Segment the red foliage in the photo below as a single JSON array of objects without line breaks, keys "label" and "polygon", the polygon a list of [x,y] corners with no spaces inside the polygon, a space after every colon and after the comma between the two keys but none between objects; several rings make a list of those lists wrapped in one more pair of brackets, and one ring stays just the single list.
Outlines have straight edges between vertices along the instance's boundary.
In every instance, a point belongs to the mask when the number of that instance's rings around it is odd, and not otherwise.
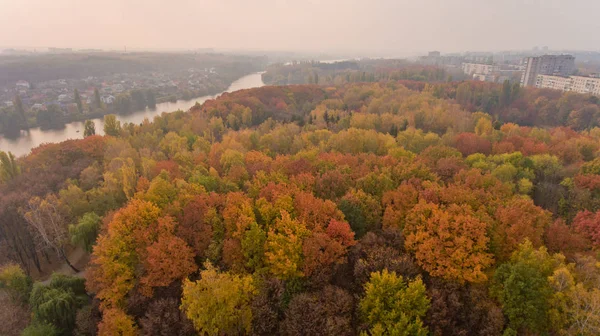
[{"label": "red foliage", "polygon": [[455,147],[465,156],[467,156],[476,153],[481,153],[486,155],[490,154],[492,145],[491,145],[490,141],[477,135],[473,133],[461,133],[455,137]]},{"label": "red foliage", "polygon": [[574,219],[572,224],[576,231],[582,234],[587,238],[590,239],[594,246],[599,247],[600,245],[600,212],[593,213],[587,210],[578,213]]},{"label": "red foliage", "polygon": [[348,247],[355,245],[354,234],[347,222],[332,220],[324,233],[321,229],[314,230],[310,236],[304,240],[303,244],[304,266],[304,275],[310,276],[317,271],[325,272],[331,265],[342,263],[346,254]]},{"label": "red foliage", "polygon": [[295,194],[294,203],[294,207],[297,213],[297,219],[305,223],[308,229],[312,230],[319,227],[324,228],[330,221],[343,219],[343,215],[333,202],[329,200],[322,200],[313,196],[311,193],[305,192],[299,192]]},{"label": "red foliage", "polygon": [[536,247],[543,245],[543,236],[544,232],[551,222],[551,214],[547,211],[533,204],[531,200],[517,198],[512,200],[504,206],[499,207],[495,215],[496,219],[498,223],[493,235],[496,245],[498,249],[497,253],[500,258],[508,258],[513,251],[527,238]]},{"label": "red foliage", "polygon": [[592,191],[595,191],[600,189],[600,175],[577,175],[574,179],[575,185],[578,187],[588,189]]},{"label": "red foliage", "polygon": [[163,160],[165,161],[161,161],[157,162],[154,168],[153,172],[153,176],[155,176],[159,174],[164,170],[168,172],[170,177],[174,179],[183,177],[183,175],[180,171],[179,165],[174,161],[172,160]]},{"label": "red foliage", "polygon": [[244,257],[242,247],[239,239],[229,238],[224,241],[222,254],[223,262],[227,267],[235,271],[239,272],[244,269]]},{"label": "red foliage", "polygon": [[559,219],[554,222],[547,228],[544,236],[546,245],[549,251],[555,253],[562,253],[568,256],[578,252],[584,251],[588,249],[590,245],[590,243],[582,234],[574,232],[564,221]]},{"label": "red foliage", "polygon": [[187,204],[183,210],[183,214],[180,218],[177,228],[177,235],[186,241],[193,248],[196,255],[201,257],[205,257],[205,252],[212,240],[213,233],[212,228],[213,220],[218,219],[218,209],[222,209],[223,205],[223,196],[214,193],[199,195]]},{"label": "red foliage", "polygon": [[245,154],[245,159],[246,169],[251,176],[254,176],[258,171],[262,171],[269,172],[272,161],[272,159],[264,153],[256,151],[251,151]]}]

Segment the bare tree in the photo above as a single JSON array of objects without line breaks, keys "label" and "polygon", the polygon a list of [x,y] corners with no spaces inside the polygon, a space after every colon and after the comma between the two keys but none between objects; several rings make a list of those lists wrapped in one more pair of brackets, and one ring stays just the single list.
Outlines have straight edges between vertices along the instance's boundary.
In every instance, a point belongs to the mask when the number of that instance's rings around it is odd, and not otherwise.
[{"label": "bare tree", "polygon": [[35,238],[38,248],[42,251],[49,249],[54,250],[66,263],[75,273],[80,271],[69,262],[64,249],[69,240],[68,231],[68,226],[61,210],[62,205],[56,196],[51,194],[44,199],[37,197],[31,198],[26,206],[24,216],[28,223]]},{"label": "bare tree", "polygon": [[5,292],[0,292],[0,322],[0,335],[9,336],[16,336],[21,335],[22,330],[29,324],[31,313],[26,305],[20,302],[14,300]]}]

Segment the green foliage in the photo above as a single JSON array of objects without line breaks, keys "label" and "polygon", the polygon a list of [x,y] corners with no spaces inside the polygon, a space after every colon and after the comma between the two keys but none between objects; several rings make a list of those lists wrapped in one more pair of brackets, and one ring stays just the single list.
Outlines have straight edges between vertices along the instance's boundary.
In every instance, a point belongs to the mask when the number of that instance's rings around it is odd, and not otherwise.
[{"label": "green foliage", "polygon": [[38,111],[36,118],[37,125],[44,129],[57,128],[63,125],[64,119],[64,114],[61,107],[55,104],[47,105],[47,111]]},{"label": "green foliage", "polygon": [[7,152],[0,151],[0,182],[6,182],[14,178],[19,175],[21,171],[19,166],[16,160],[14,155],[10,152],[6,153]]},{"label": "green foliage", "polygon": [[147,192],[144,197],[145,200],[150,201],[162,208],[169,204],[170,202],[174,201],[178,194],[180,190],[172,183],[168,179],[168,174],[166,177],[164,174],[158,176],[154,179],[153,179]]},{"label": "green foliage", "polygon": [[244,256],[246,261],[246,265],[249,270],[258,271],[264,267],[264,252],[267,235],[256,222],[250,223],[250,228],[245,233],[241,243]]},{"label": "green foliage", "polygon": [[71,237],[71,242],[82,247],[88,252],[91,253],[100,229],[100,224],[102,220],[97,214],[93,212],[89,212],[82,216],[77,225],[69,225],[69,234]]},{"label": "green foliage", "polygon": [[99,109],[101,109],[103,106],[98,88],[94,88],[94,98],[93,102],[94,104],[94,108]]},{"label": "green foliage", "polygon": [[359,310],[363,320],[368,324],[370,335],[427,335],[428,331],[421,320],[425,315],[430,305],[425,286],[420,278],[407,283],[402,276],[397,276],[395,272],[389,272],[385,269],[381,272],[375,272],[371,274],[371,279],[365,285],[365,296],[360,300]]},{"label": "green foliage", "polygon": [[89,137],[87,136],[96,135],[95,124],[92,120],[86,120],[84,124],[84,137]]},{"label": "green foliage", "polygon": [[530,242],[526,240],[512,256],[510,262],[500,265],[494,276],[495,285],[493,291],[502,305],[503,311],[508,318],[510,327],[517,331],[528,331],[534,333],[545,333],[549,327],[549,319],[548,312],[550,308],[550,300],[552,293],[548,278],[561,261],[560,256],[551,257],[543,247],[537,250],[533,248]]},{"label": "green foliage", "polygon": [[46,323],[35,322],[21,332],[21,336],[59,336],[60,334],[58,330],[52,324]]},{"label": "green foliage", "polygon": [[381,224],[381,206],[377,200],[377,199],[361,190],[353,190],[343,197],[339,204],[339,208],[343,212],[345,217],[350,224],[357,237],[362,237],[367,232],[379,228]]},{"label": "green foliage", "polygon": [[76,88],[74,91],[74,101],[77,106],[78,113],[82,114],[84,112],[83,110],[83,106],[79,92]]},{"label": "green foliage", "polygon": [[80,246],[84,248],[87,252],[91,253],[100,229],[101,217],[93,212],[84,214],[77,224],[69,226],[69,233],[72,243]]},{"label": "green foliage", "polygon": [[77,310],[87,302],[88,298],[85,291],[84,279],[57,274],[53,274],[52,278],[49,285],[38,283],[34,284],[29,301],[35,320],[50,324],[56,327],[61,334],[67,334],[71,332],[75,325],[75,319]]},{"label": "green foliage", "polygon": [[0,270],[0,289],[4,289],[9,291],[13,298],[20,301],[27,301],[29,297],[32,286],[32,282],[31,278],[27,275],[21,267],[15,264],[9,264],[1,267]]},{"label": "green foliage", "polygon": [[121,124],[119,120],[118,122],[116,115],[115,115],[109,114],[111,115],[105,115],[104,118],[104,132],[106,135],[118,137],[121,131]]}]

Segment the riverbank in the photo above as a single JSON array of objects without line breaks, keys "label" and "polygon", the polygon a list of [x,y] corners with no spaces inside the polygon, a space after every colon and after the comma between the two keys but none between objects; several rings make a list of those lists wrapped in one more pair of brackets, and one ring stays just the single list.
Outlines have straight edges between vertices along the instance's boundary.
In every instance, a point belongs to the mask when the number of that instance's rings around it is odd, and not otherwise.
[{"label": "riverbank", "polygon": [[[0,150],[7,152],[9,151],[18,156],[22,156],[27,154],[34,148],[44,143],[51,143],[60,142],[71,139],[83,139],[84,121],[78,121],[65,124],[63,128],[59,129],[49,129],[33,128],[26,131],[21,131],[21,135],[14,139],[0,138]],[[148,109],[137,111],[124,115],[118,115],[117,118],[122,123],[140,123],[145,119],[151,120],[156,116],[164,112],[173,112],[179,110],[187,111],[197,103],[203,104],[206,100],[213,99],[226,92],[231,92],[239,90],[263,86],[264,84],[261,77],[262,71],[244,76],[233,82],[226,90],[213,95],[209,95],[189,100],[180,100],[174,103],[169,102],[158,104],[155,109]],[[92,119],[95,124],[97,134],[103,135],[103,118]]]}]

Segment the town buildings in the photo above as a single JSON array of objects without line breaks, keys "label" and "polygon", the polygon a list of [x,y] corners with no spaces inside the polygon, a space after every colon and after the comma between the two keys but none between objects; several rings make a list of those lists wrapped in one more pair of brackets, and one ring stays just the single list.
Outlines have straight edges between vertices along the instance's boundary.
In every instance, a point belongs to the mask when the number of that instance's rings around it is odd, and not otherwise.
[{"label": "town buildings", "polygon": [[521,80],[521,86],[528,87],[536,86],[539,75],[546,75],[566,77],[572,75],[576,68],[575,65],[575,57],[571,55],[545,55],[537,57],[527,57],[525,60],[526,65]]},{"label": "town buildings", "polygon": [[560,90],[566,92],[574,92],[586,94],[600,95],[600,78],[594,77],[573,76],[563,77],[565,76],[542,75],[538,75],[536,79],[535,87],[540,88],[546,88]]},{"label": "town buildings", "polygon": [[500,67],[496,65],[487,64],[473,63],[464,63],[463,62],[462,67],[463,72],[467,75],[472,76],[476,74],[483,75],[489,75],[500,70]]}]

